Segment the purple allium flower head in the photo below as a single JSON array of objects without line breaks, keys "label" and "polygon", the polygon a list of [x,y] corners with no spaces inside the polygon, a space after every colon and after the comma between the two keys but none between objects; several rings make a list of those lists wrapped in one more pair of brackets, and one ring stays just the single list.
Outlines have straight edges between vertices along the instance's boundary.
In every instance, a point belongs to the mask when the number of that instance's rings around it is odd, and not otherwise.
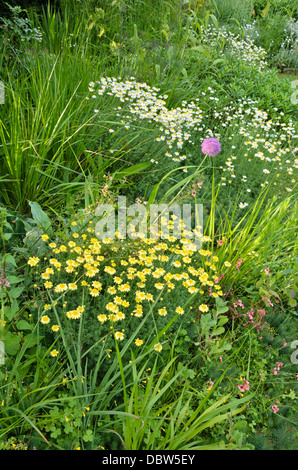
[{"label": "purple allium flower head", "polygon": [[219,153],[221,149],[221,145],[219,141],[215,138],[208,138],[203,141],[201,149],[204,154],[207,155],[214,157],[215,156]]}]

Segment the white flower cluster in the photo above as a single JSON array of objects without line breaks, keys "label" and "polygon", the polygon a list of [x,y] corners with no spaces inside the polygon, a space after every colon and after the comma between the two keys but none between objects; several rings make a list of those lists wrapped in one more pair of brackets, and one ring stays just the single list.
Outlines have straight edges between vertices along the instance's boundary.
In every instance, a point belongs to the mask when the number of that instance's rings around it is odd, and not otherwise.
[{"label": "white flower cluster", "polygon": [[[158,124],[159,136],[156,137],[156,141],[165,143],[168,148],[164,155],[176,162],[182,161],[186,159],[186,155],[181,151],[186,142],[191,143],[192,130],[203,130],[201,123],[203,115],[201,110],[195,101],[188,103],[184,100],[179,108],[167,109],[166,102],[167,95],[158,95],[159,88],[151,87],[145,83],[138,83],[133,76],[124,82],[112,77],[108,77],[89,83],[89,90],[93,99],[106,93],[115,97],[122,103],[128,102],[128,107],[117,106],[117,115],[120,116],[119,111],[125,113],[124,118],[121,123],[125,129],[129,129],[133,123],[146,120]],[[158,163],[154,159],[153,163]],[[98,112],[97,108],[94,112]],[[110,128],[110,132],[114,131]]]},{"label": "white flower cluster", "polygon": [[[190,102],[183,101],[180,107],[169,109],[166,102],[167,95],[159,95],[159,89],[136,81],[133,76],[128,80],[122,81],[113,77],[106,77],[94,82],[90,82],[89,87],[91,98],[97,98],[105,94],[114,97],[124,104],[115,108],[115,113],[118,117],[117,129],[129,129],[133,126],[138,129],[141,122],[147,121],[154,124],[154,139],[164,144],[157,156],[163,158],[162,154],[175,162],[181,162],[191,155],[192,146],[210,137],[215,137],[221,142],[226,160],[224,165],[219,168],[222,173],[222,187],[231,184],[233,180],[240,183],[245,189],[246,193],[250,193],[254,175],[263,176],[262,187],[268,184],[268,174],[276,186],[278,179],[287,177],[286,181],[291,184],[296,182],[293,173],[298,166],[293,157],[297,149],[293,149],[293,142],[296,137],[292,120],[287,123],[283,122],[284,113],[275,108],[272,110],[276,117],[273,121],[267,112],[258,108],[257,102],[250,99],[240,99],[223,108],[218,106],[219,99],[216,95],[216,91],[210,86],[201,92],[201,96]],[[210,109],[208,113],[204,113],[198,103],[203,102]],[[200,158],[200,148],[196,148],[196,155]],[[151,162],[156,164],[159,162],[152,157]],[[241,208],[246,207],[247,203],[242,201]],[[287,191],[292,191],[292,187],[287,187]],[[109,129],[110,134],[116,129]],[[244,170],[249,176],[243,175]]]},{"label": "white flower cluster", "polygon": [[230,31],[227,31],[225,27],[217,29],[210,25],[203,31],[203,43],[211,45],[213,47],[217,47],[221,45],[222,49],[229,52],[233,55],[235,55],[245,62],[252,66],[257,66],[259,71],[263,70],[267,65],[266,59],[267,53],[263,48],[256,46],[251,38],[247,37],[244,40],[240,35],[236,35]]}]

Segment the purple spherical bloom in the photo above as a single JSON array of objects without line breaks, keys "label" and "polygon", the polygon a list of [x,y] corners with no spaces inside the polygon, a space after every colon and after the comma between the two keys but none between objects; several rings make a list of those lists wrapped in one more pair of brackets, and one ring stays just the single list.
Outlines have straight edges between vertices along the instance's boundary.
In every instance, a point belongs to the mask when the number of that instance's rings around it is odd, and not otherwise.
[{"label": "purple spherical bloom", "polygon": [[221,145],[219,141],[215,138],[208,138],[203,141],[201,149],[204,154],[207,155],[214,157],[215,156],[219,153],[221,149]]}]

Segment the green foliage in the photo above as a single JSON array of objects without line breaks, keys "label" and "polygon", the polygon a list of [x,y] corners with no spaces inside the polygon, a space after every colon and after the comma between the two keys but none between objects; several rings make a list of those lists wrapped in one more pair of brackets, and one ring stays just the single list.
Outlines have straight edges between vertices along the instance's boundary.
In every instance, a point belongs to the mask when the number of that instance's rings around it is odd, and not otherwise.
[{"label": "green foliage", "polygon": [[[13,4],[1,19],[1,79],[5,87],[5,103],[0,105],[0,355],[0,449],[213,450],[286,450],[296,448],[297,358],[297,257],[296,150],[293,136],[297,133],[297,110],[292,98],[291,77],[281,81],[278,68],[295,67],[297,8],[295,0],[133,1],[64,0],[41,6],[41,2]],[[109,245],[90,242],[95,205],[107,202],[117,209],[118,195],[126,195],[130,201],[203,204],[207,248],[173,265],[181,253],[178,243],[167,258],[156,242],[142,251],[138,241],[121,240]],[[132,288],[125,296],[126,315],[106,318],[108,297],[118,285],[107,266],[123,277],[126,271]],[[155,278],[144,280],[143,271],[153,261],[157,268],[163,265],[168,284],[137,312],[136,291],[155,292]],[[91,286],[78,284],[90,260],[97,267],[101,290],[90,295]],[[221,152],[214,158],[201,155],[201,141],[212,135],[221,141]],[[127,81],[149,93],[124,100],[119,91]],[[118,76],[117,92],[97,94],[97,85]],[[177,164],[164,154],[178,151],[177,140],[188,158]],[[73,273],[65,270],[68,261],[76,261],[79,255],[83,256]],[[67,292],[50,290],[63,282],[70,288]],[[182,274],[182,283],[173,282],[173,274]],[[200,109],[195,126],[191,110]],[[200,289],[187,290],[194,279]],[[47,273],[54,285],[45,287]],[[83,314],[75,309],[84,304]]]},{"label": "green foliage", "polygon": [[216,307],[218,308],[212,310],[212,313],[206,313],[201,315],[197,326],[199,335],[198,342],[193,343],[202,350],[201,356],[202,360],[212,361],[213,355],[220,356],[226,351],[231,351],[232,345],[224,338],[219,337],[225,333],[225,328],[223,327],[229,320],[227,316],[223,316],[229,309],[225,303],[220,298],[216,298]]},{"label": "green foliage", "polygon": [[42,35],[40,30],[33,27],[29,19],[24,17],[22,17],[22,13],[26,12],[26,10],[22,10],[21,7],[17,6],[14,7],[8,4],[7,4],[10,10],[10,18],[0,17],[1,25],[0,23],[0,28],[4,33],[4,41],[9,43],[9,47],[16,48],[27,46],[28,48],[28,43],[33,40],[38,41],[42,41]]}]

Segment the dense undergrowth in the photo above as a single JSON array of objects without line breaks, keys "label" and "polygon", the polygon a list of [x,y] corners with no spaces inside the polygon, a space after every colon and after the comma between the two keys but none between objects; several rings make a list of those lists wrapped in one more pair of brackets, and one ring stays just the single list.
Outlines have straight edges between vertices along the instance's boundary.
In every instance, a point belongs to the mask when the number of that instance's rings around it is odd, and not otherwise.
[{"label": "dense undergrowth", "polygon": [[[297,197],[297,80],[297,7],[294,1],[207,0],[183,2],[117,0],[113,2],[64,0],[60,2],[6,5],[1,20],[1,50],[0,161],[0,235],[1,257],[0,290],[0,449],[164,450],[217,449],[292,450],[297,448]],[[199,248],[188,241],[186,228],[181,226],[182,239],[173,235],[176,217],[165,220],[169,236],[132,236],[138,229],[131,212],[127,224],[133,226],[130,236],[98,238],[99,206],[112,207],[119,220],[121,198],[147,212],[153,204],[202,206],[203,231]],[[202,144],[216,138],[217,152],[211,156]]]}]

